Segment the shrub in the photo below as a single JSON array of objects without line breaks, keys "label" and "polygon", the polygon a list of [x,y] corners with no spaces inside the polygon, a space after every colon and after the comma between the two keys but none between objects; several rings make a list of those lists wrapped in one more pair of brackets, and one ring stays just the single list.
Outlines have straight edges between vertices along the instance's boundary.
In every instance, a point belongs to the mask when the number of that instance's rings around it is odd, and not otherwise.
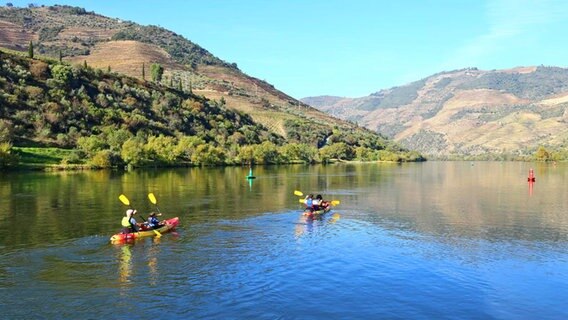
[{"label": "shrub", "polygon": [[65,165],[70,164],[78,164],[82,163],[82,159],[80,156],[79,152],[72,152],[66,155],[65,155],[61,161],[61,164]]},{"label": "shrub", "polygon": [[4,168],[14,166],[18,164],[19,160],[19,158],[17,154],[12,153],[12,147],[11,143],[6,142],[2,142],[1,144],[0,142],[0,168]]},{"label": "shrub", "polygon": [[54,65],[51,71],[53,78],[59,85],[64,86],[68,86],[70,85],[73,78],[73,72],[72,67],[64,65]]},{"label": "shrub", "polygon": [[89,162],[90,165],[94,168],[110,168],[112,165],[112,153],[108,150],[101,150],[94,155]]},{"label": "shrub", "polygon": [[36,78],[38,78],[42,80],[46,80],[50,75],[49,69],[49,65],[46,63],[42,61],[38,60],[32,60],[30,64],[29,70],[32,76]]}]

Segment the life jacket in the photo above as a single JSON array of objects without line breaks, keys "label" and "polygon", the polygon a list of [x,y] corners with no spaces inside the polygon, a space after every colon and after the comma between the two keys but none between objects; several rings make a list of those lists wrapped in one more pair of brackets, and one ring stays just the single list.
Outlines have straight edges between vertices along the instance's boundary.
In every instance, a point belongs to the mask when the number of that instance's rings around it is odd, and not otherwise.
[{"label": "life jacket", "polygon": [[313,203],[313,199],[309,198],[305,200],[305,205],[308,207],[312,207]]},{"label": "life jacket", "polygon": [[158,227],[159,223],[159,220],[155,217],[151,216],[148,218],[148,222],[149,226],[153,228]]},{"label": "life jacket", "polygon": [[123,217],[121,223],[123,227],[130,227],[131,225],[128,217],[124,216],[126,217]]}]

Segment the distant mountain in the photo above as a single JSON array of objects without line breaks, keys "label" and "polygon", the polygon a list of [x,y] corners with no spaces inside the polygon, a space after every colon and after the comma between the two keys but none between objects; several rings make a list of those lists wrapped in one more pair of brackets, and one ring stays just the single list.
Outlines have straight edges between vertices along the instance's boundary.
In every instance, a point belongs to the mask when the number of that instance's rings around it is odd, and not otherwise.
[{"label": "distant mountain", "polygon": [[285,138],[287,142],[302,142],[320,147],[326,144],[334,131],[352,132],[380,139],[383,145],[393,145],[392,141],[349,122],[332,117],[293,98],[275,88],[269,83],[247,75],[238,69],[236,64],[223,61],[203,48],[172,31],[156,26],[143,26],[130,21],[109,18],[78,7],[60,6],[40,7],[32,5],[28,8],[0,7],[0,47],[26,52],[31,41],[36,54],[62,60],[75,65],[87,65],[93,68],[120,73],[143,80],[151,80],[151,64],[159,64],[165,69],[160,84],[213,100],[231,109],[245,113],[272,133]]},{"label": "distant mountain", "polygon": [[531,154],[540,146],[556,149],[564,147],[568,144],[568,69],[540,66],[488,71],[472,68],[440,73],[406,85],[383,90],[362,98],[316,97],[305,98],[301,100],[330,114],[359,124],[393,138],[404,146],[432,156],[447,157],[455,155],[482,158],[488,154],[513,156]]}]

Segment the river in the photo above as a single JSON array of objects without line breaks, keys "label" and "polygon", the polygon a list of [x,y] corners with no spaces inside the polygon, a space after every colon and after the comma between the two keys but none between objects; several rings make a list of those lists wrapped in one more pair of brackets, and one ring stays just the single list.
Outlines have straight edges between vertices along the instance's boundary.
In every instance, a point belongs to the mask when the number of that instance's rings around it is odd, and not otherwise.
[{"label": "river", "polygon": [[[309,166],[299,165],[254,167],[255,180],[247,181],[248,167],[141,170],[129,172],[99,171],[71,172],[24,172],[0,174],[0,297],[3,319],[91,319],[135,317],[146,319],[461,319],[567,319],[568,311],[565,306],[568,295],[568,164],[511,162],[430,162],[402,164],[341,164]],[[127,207],[118,200],[123,193],[143,216],[159,210],[165,218],[179,216],[180,225],[175,232],[126,244],[110,244],[109,237],[120,230],[120,221]],[[308,221],[302,216],[296,191],[323,195],[325,199],[341,201],[322,220]],[[527,183],[528,170],[535,169],[536,183]],[[156,195],[157,206],[147,200],[149,191]]]}]

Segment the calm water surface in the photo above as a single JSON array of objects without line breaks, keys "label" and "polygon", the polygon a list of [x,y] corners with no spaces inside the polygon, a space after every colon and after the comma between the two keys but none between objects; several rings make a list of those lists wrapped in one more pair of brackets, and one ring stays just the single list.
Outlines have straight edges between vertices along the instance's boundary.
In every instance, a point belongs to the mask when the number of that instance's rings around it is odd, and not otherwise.
[{"label": "calm water surface", "polygon": [[[137,317],[144,319],[320,319],[324,318],[341,319],[567,319],[568,281],[568,165],[486,162],[431,162],[420,164],[342,164],[323,166],[280,166],[255,168],[256,181],[246,182],[247,168],[186,169],[124,172],[5,173],[0,176],[0,296],[3,319],[91,319]],[[117,198],[123,192],[143,215],[157,209],[147,198],[148,191],[155,194],[164,217],[179,216],[182,222],[175,233],[121,245],[109,244],[109,237],[119,230],[121,218],[126,208]],[[325,198],[342,202],[320,221],[304,221],[294,190],[323,194]],[[528,169],[535,168],[536,184],[527,184]]]}]

